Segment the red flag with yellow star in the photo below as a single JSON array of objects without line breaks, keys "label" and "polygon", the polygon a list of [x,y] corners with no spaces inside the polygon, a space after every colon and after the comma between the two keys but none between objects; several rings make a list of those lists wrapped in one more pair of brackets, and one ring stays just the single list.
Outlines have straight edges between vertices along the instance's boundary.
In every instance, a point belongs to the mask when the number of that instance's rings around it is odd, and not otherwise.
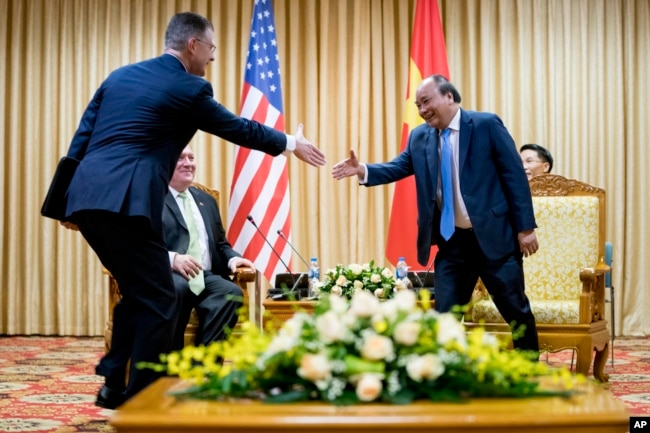
[{"label": "red flag with yellow star", "polygon": [[[440,74],[450,79],[444,37],[437,0],[417,0],[416,5],[412,37],[405,111],[402,131],[401,152],[406,146],[410,131],[424,121],[419,117],[415,102],[415,94],[417,87],[423,78],[435,74]],[[404,257],[411,268],[418,268],[416,240],[417,236],[417,209],[415,179],[411,176],[396,183],[395,188],[389,224],[386,248],[386,257],[395,266],[399,257]],[[431,262],[438,248],[432,246]]]}]

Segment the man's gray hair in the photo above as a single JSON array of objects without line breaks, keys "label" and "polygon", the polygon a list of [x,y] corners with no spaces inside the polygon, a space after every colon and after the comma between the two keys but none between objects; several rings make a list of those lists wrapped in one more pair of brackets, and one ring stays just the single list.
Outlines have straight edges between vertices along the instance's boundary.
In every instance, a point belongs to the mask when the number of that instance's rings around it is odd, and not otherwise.
[{"label": "man's gray hair", "polygon": [[191,12],[183,12],[173,16],[168,25],[165,35],[165,47],[180,51],[184,49],[189,39],[195,37],[200,37],[209,29],[214,30],[212,23],[206,18],[198,14]]}]

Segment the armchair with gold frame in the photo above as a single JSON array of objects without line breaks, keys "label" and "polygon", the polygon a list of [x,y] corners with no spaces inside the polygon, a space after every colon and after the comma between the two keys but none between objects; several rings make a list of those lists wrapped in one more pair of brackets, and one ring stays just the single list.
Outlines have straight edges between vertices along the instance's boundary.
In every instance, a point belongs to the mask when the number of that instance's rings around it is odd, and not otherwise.
[{"label": "armchair with gold frame", "polygon": [[[253,321],[256,325],[260,326],[261,322],[261,292],[260,283],[261,279],[259,271],[254,271],[246,269],[240,269],[233,276],[233,280],[242,290],[244,301],[244,309],[248,314],[248,320]],[[108,284],[109,314],[104,333],[105,349],[107,352],[111,344],[113,320],[113,311],[114,307],[121,297],[117,282],[105,268],[104,271],[108,276]],[[198,319],[195,311],[193,311],[186,329],[184,338],[185,345],[194,344],[198,322]],[[193,186],[209,194],[219,203],[219,192],[194,181]],[[236,333],[239,323],[233,332]]]},{"label": "armchair with gold frame", "polygon": [[[605,190],[560,175],[547,174],[530,179],[530,184],[538,229],[536,231],[540,246],[538,253],[524,259],[524,267],[526,290],[536,320],[541,351],[555,352],[567,349],[575,350],[577,357],[576,371],[587,375],[593,360],[593,375],[598,381],[607,382],[608,376],[604,371],[609,348],[610,336],[605,318],[605,278],[610,268],[604,263],[605,235]],[[508,338],[510,329],[501,316],[480,281],[465,319],[466,327],[484,326],[487,330]]]}]

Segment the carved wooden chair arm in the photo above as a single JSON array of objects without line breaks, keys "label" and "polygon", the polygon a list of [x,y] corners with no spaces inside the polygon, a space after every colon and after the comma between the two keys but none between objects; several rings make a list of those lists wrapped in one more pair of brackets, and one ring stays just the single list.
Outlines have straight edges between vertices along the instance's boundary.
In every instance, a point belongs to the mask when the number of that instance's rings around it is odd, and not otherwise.
[{"label": "carved wooden chair arm", "polygon": [[582,283],[582,292],[580,296],[580,304],[579,319],[580,323],[591,323],[603,319],[605,311],[605,274],[610,270],[608,266],[603,263],[602,258],[598,265],[592,268],[582,268],[580,271],[580,279]]},{"label": "carved wooden chair arm", "polygon": [[256,271],[249,268],[238,268],[234,274],[234,279],[233,277],[234,282],[239,283],[247,283],[254,282],[256,277]]}]

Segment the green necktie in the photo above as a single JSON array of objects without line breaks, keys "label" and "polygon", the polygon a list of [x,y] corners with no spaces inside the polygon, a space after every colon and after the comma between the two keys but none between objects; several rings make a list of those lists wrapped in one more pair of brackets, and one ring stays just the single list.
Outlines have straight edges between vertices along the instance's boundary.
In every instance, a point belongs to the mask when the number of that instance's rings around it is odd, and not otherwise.
[{"label": "green necktie", "polygon": [[[179,197],[181,197],[184,204],[185,220],[189,233],[190,240],[187,253],[200,262],[202,262],[202,256],[199,242],[198,231],[195,220],[190,201],[186,192],[179,192]],[[197,275],[188,282],[191,291],[198,296],[203,291],[205,287],[203,271],[201,270]]]}]

